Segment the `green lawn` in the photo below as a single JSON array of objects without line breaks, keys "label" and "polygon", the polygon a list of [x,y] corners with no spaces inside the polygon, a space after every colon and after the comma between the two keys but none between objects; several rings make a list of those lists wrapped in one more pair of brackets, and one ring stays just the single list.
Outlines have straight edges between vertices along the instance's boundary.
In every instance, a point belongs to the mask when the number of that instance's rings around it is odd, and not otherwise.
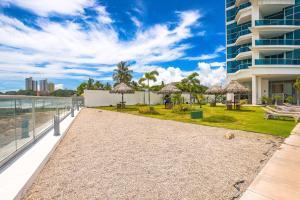
[{"label": "green lawn", "polygon": [[[138,111],[138,106],[129,106],[121,111],[117,112],[124,112],[132,114],[150,117],[167,120],[172,120],[189,123],[199,124],[218,127],[256,132],[261,133],[270,134],[283,137],[287,137],[295,126],[296,124],[293,119],[284,119],[264,120],[264,111],[259,107],[244,107],[239,111],[231,110],[233,111],[228,111],[224,106],[210,107],[207,105],[203,106],[204,116],[204,120],[198,119],[190,119],[190,112],[182,113],[175,113],[170,110],[164,109],[164,105],[154,106],[155,110],[160,113],[155,115],[145,114],[140,114]],[[99,107],[99,109],[114,111],[118,110],[114,107]],[[195,108],[199,109],[199,106],[194,106]]]}]

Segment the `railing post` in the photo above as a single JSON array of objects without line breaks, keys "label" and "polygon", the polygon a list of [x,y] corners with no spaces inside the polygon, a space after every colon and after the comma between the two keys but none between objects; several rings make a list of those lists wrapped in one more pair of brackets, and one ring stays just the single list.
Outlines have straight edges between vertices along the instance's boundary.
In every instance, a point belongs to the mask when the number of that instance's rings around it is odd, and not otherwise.
[{"label": "railing post", "polygon": [[74,107],[72,105],[71,110],[71,117],[74,117]]},{"label": "railing post", "polygon": [[60,122],[59,115],[55,114],[57,115],[54,115],[54,136],[59,136],[60,134]]},{"label": "railing post", "polygon": [[32,98],[32,124],[33,128],[32,126],[33,133],[33,137],[35,140],[36,136],[35,131],[36,126],[36,122],[35,107],[35,100],[36,99]]}]

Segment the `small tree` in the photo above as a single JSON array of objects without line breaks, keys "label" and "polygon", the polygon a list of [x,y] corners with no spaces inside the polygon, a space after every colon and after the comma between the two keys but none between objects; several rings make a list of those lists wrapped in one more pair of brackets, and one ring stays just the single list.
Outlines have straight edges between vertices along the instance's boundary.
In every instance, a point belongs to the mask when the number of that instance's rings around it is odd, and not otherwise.
[{"label": "small tree", "polygon": [[261,100],[264,105],[268,105],[270,101],[270,98],[266,96],[263,96],[262,95]]},{"label": "small tree", "polygon": [[298,76],[295,83],[294,84],[294,88],[296,89],[297,95],[297,104],[299,107],[300,101],[299,103],[300,99],[299,101],[300,95],[300,76]]},{"label": "small tree", "polygon": [[293,102],[293,97],[292,96],[288,96],[286,99],[286,103],[287,102],[290,104],[294,103]]},{"label": "small tree", "polygon": [[151,93],[150,89],[151,91],[150,85],[150,81],[156,82],[157,80],[156,76],[160,75],[159,74],[158,72],[154,70],[155,71],[147,72],[144,74],[144,78],[143,76],[139,81],[140,84],[142,85],[144,81],[147,81],[148,96],[149,106],[151,105],[150,100],[150,91]]},{"label": "small tree", "polygon": [[200,106],[201,109],[202,107],[203,101],[205,100],[205,96],[202,94],[197,94],[196,97],[197,101]]},{"label": "small tree", "polygon": [[278,105],[278,101],[282,100],[282,96],[276,95],[272,98],[276,101],[275,102],[276,107]]}]

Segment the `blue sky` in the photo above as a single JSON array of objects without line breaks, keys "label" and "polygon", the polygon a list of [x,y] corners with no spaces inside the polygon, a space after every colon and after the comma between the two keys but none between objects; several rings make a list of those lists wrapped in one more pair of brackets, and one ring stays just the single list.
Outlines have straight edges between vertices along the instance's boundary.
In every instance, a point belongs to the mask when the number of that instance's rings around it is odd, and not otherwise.
[{"label": "blue sky", "polygon": [[24,78],[31,76],[37,80],[46,78],[61,87],[75,89],[80,82],[84,81],[90,77],[103,82],[111,82],[112,71],[119,61],[128,61],[134,71],[134,79],[138,80],[146,71],[155,70],[159,71],[158,83],[162,81],[168,82],[177,81],[195,71],[200,74],[199,79],[205,85],[221,84],[225,79],[226,74],[225,65],[225,47],[224,0],[208,1],[204,0],[119,0],[38,0],[0,0],[0,91],[24,89]]}]

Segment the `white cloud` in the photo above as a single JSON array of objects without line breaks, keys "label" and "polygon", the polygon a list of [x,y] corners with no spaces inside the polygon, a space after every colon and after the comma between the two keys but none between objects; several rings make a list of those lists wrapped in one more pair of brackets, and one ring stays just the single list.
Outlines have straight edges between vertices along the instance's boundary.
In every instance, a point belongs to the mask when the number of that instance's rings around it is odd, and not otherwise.
[{"label": "white cloud", "polygon": [[136,17],[132,16],[130,17],[132,18],[130,18],[137,28],[139,28],[143,25],[142,24]]},{"label": "white cloud", "polygon": [[215,49],[213,53],[209,54],[203,54],[199,56],[193,57],[187,57],[184,59],[189,60],[210,60],[220,57],[220,55],[222,52],[223,54],[226,48],[222,45],[221,45],[219,46]]},{"label": "white cloud", "polygon": [[62,84],[55,84],[55,88],[54,86],[55,90],[64,89],[64,85]]},{"label": "white cloud", "polygon": [[219,85],[223,84],[226,78],[226,74],[225,63],[221,62],[222,63],[216,62],[211,63],[203,62],[199,62],[198,65],[198,70],[199,68],[198,74],[199,72],[199,78],[202,84],[207,85],[205,86]]},{"label": "white cloud", "polygon": [[[97,10],[99,17],[99,24],[93,24],[87,23],[88,29],[77,23],[68,21],[62,23],[49,21],[45,18],[38,20],[36,24],[40,28],[38,29],[28,26],[17,19],[0,14],[0,48],[0,70],[5,72],[7,76],[1,76],[8,79],[22,78],[29,73],[44,74],[47,76],[60,78],[75,77],[96,76],[104,72],[109,72],[110,68],[105,68],[100,66],[112,66],[122,60],[127,61],[137,61],[143,65],[148,65],[154,62],[161,62],[175,60],[185,55],[185,51],[192,46],[182,43],[184,40],[192,36],[191,31],[191,27],[197,24],[201,14],[197,11],[187,11],[178,13],[179,19],[175,28],[170,28],[167,24],[157,24],[142,31],[138,31],[133,39],[128,41],[124,41],[119,38],[118,33],[112,26],[103,26],[103,24],[108,24],[113,22],[106,10],[103,6],[98,5],[92,9]],[[60,13],[72,13],[79,12],[92,1],[75,1],[80,8],[75,7],[70,11],[61,11],[53,5],[48,8],[39,9],[40,1],[34,7],[32,4],[37,1],[10,1],[20,6],[27,7],[45,15],[53,12]],[[90,65],[99,65],[100,67],[93,69],[88,69]],[[42,67],[39,65],[42,63],[52,63]],[[68,1],[64,0],[63,4]]]},{"label": "white cloud", "polygon": [[17,5],[18,6],[31,11],[41,16],[47,16],[51,14],[55,14],[70,15],[82,14],[84,12],[84,8],[93,6],[94,4],[94,0],[3,0],[4,3]]}]

